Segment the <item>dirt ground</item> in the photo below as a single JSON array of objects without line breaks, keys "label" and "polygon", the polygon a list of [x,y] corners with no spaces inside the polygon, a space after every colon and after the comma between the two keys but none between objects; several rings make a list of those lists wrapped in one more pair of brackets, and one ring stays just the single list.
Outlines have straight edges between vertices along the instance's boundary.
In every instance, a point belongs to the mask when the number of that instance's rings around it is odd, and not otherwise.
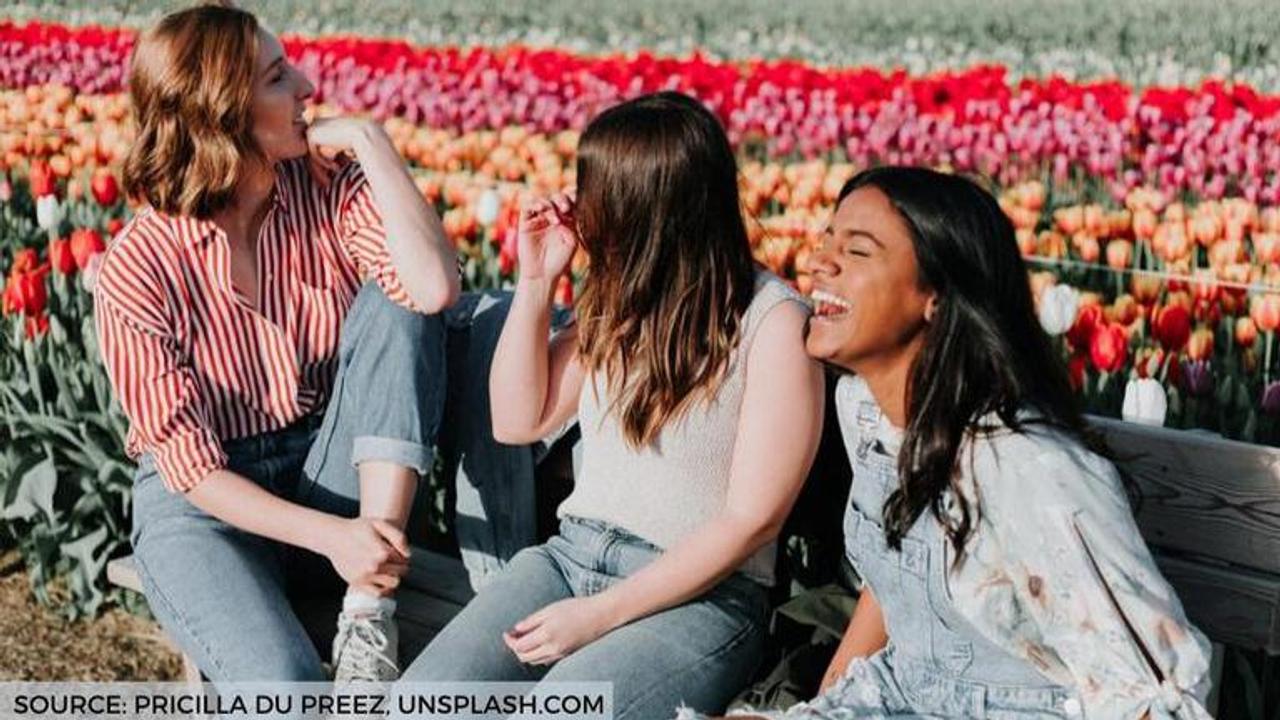
[{"label": "dirt ground", "polygon": [[0,680],[63,681],[151,681],[180,679],[181,658],[165,644],[158,625],[114,607],[94,619],[67,621],[56,613],[37,604],[30,592],[28,578],[17,552],[0,553]]}]

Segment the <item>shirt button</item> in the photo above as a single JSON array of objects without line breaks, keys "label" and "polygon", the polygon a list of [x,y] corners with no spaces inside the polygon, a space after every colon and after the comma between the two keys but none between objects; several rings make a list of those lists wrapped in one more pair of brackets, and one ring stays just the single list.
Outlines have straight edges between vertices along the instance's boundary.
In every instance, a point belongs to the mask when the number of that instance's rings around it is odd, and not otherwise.
[{"label": "shirt button", "polygon": [[1078,699],[1073,697],[1065,700],[1063,704],[1063,710],[1066,715],[1070,717],[1078,717],[1081,713],[1081,705]]}]

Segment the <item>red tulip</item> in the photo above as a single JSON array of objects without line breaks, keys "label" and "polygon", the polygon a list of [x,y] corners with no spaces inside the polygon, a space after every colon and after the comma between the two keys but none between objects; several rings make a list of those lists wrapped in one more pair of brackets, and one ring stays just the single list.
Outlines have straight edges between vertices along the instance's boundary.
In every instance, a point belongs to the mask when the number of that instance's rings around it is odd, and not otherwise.
[{"label": "red tulip", "polygon": [[16,313],[21,311],[23,306],[23,298],[19,287],[18,276],[14,276],[9,279],[5,286],[3,296],[0,300],[0,307],[5,315]]},{"label": "red tulip", "polygon": [[71,251],[71,242],[67,239],[55,239],[50,242],[48,253],[49,260],[53,268],[61,274],[67,275],[73,273],[77,267],[75,258]]},{"label": "red tulip", "polygon": [[33,340],[41,336],[47,332],[49,327],[49,316],[42,311],[39,315],[26,318],[24,325],[26,339]]},{"label": "red tulip", "polygon": [[48,297],[43,272],[30,272],[16,277],[13,281],[16,285],[22,311],[29,317],[35,317],[45,310]]},{"label": "red tulip", "polygon": [[115,204],[119,197],[119,187],[115,175],[109,170],[105,168],[98,168],[94,173],[91,180],[91,191],[96,201],[104,207],[109,207]]},{"label": "red tulip", "polygon": [[1080,353],[1075,353],[1069,358],[1067,366],[1069,379],[1070,383],[1074,389],[1078,390],[1082,388],[1084,384],[1086,371],[1087,356]]},{"label": "red tulip", "polygon": [[56,194],[57,185],[55,175],[49,164],[43,161],[32,161],[29,171],[29,180],[31,193],[34,198],[38,198],[42,196]]},{"label": "red tulip", "polygon": [[124,225],[123,221],[118,218],[112,218],[106,221],[105,228],[109,236],[114,237],[122,229]]},{"label": "red tulip", "polygon": [[87,267],[89,261],[93,254],[105,251],[106,247],[101,235],[95,230],[89,229],[79,229],[72,232],[70,243],[70,248],[77,266],[82,270]]},{"label": "red tulip", "polygon": [[1191,319],[1186,307],[1179,303],[1171,303],[1157,311],[1153,318],[1152,330],[1157,340],[1166,348],[1175,352],[1181,349],[1188,341],[1191,331]]},{"label": "red tulip", "polygon": [[1160,348],[1154,347],[1144,347],[1139,349],[1135,355],[1134,364],[1134,369],[1139,378],[1150,378],[1156,376],[1164,364],[1165,358],[1164,352]]},{"label": "red tulip", "polygon": [[1083,350],[1089,346],[1095,330],[1103,321],[1103,311],[1098,305],[1090,304],[1081,307],[1074,324],[1067,334],[1067,338],[1072,347],[1079,350]]},{"label": "red tulip", "polygon": [[555,295],[556,302],[562,305],[571,306],[574,301],[574,288],[570,279],[567,275],[561,277]]},{"label": "red tulip", "polygon": [[39,257],[35,249],[29,248],[24,248],[16,252],[14,256],[14,263],[10,270],[11,276],[17,276],[31,271],[37,268],[39,264]]},{"label": "red tulip", "polygon": [[1097,328],[1092,337],[1089,349],[1090,357],[1096,369],[1102,372],[1117,372],[1124,366],[1128,353],[1128,337],[1123,327],[1115,323],[1108,323]]}]

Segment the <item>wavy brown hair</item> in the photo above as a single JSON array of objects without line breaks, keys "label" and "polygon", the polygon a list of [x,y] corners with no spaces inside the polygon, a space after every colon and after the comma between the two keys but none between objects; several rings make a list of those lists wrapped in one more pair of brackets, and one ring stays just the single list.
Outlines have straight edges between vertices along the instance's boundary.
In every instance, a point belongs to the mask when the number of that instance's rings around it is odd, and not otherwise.
[{"label": "wavy brown hair", "polygon": [[140,37],[131,56],[128,85],[137,135],[123,166],[124,190],[133,199],[168,214],[206,218],[229,205],[246,163],[264,161],[251,135],[251,109],[255,85],[259,24],[254,16],[225,2],[214,2],[171,13]]},{"label": "wavy brown hair", "polygon": [[578,146],[576,218],[590,264],[577,310],[580,327],[579,349],[585,369],[604,372],[611,399],[610,411],[615,413],[627,441],[637,448],[648,444],[695,400],[713,396],[740,340],[742,316],[754,293],[754,267],[738,192],[738,173],[734,155],[720,122],[697,101],[673,91],[633,99],[602,112],[586,129]]}]

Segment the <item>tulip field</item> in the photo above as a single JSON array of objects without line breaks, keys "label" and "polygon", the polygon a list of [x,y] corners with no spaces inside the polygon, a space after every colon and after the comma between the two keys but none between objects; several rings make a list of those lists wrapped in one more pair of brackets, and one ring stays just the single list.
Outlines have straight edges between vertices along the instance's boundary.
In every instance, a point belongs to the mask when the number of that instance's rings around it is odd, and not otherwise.
[{"label": "tulip field", "polygon": [[[1208,3],[1178,0],[1188,27],[1160,26],[1164,3],[1135,1],[1124,30],[1106,26],[1112,4],[1084,3],[1078,18],[1040,11],[1002,47],[977,2],[932,3],[954,11],[906,12],[919,3],[869,2],[867,42],[844,42],[823,17],[842,13],[842,3],[815,2],[816,17],[751,15],[741,31],[679,13],[694,34],[679,35],[659,12],[636,19],[619,11],[575,14],[567,2],[546,2],[544,25],[530,6],[517,3],[481,21],[472,9],[431,4],[414,20],[414,3],[387,2],[383,20],[358,15],[356,4],[336,0],[295,30],[295,3],[265,3],[264,15],[284,29],[286,53],[317,85],[315,114],[364,113],[384,123],[465,262],[466,283],[473,288],[507,286],[516,278],[514,218],[521,199],[574,185],[577,136],[596,112],[637,94],[675,88],[700,99],[720,117],[739,153],[743,207],[757,259],[806,292],[810,255],[842,183],[863,167],[886,163],[918,164],[981,177],[1014,223],[1044,329],[1055,338],[1084,407],[1094,413],[1280,447],[1280,24],[1265,3],[1243,3],[1236,13]],[[69,574],[75,610],[92,612],[103,599],[99,579],[104,562],[127,543],[130,466],[122,451],[125,422],[110,397],[94,344],[90,290],[103,252],[134,209],[120,193],[119,171],[132,134],[123,80],[136,29],[169,3],[141,2],[128,17],[90,9],[75,14],[56,3],[20,5],[0,26],[0,296],[0,532],[22,546],[39,594],[47,577]],[[574,285],[565,281],[558,299],[572,304]],[[574,277],[589,271],[579,257]]]}]

